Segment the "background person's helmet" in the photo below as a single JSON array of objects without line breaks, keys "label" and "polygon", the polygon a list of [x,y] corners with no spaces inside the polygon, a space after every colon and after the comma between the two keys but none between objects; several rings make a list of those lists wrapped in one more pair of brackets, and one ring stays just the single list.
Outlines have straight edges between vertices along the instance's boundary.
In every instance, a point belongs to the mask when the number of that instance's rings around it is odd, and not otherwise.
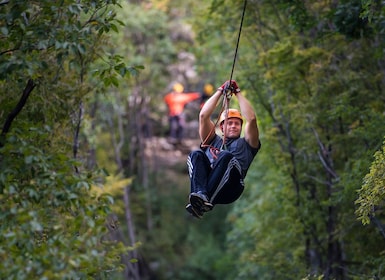
[{"label": "background person's helmet", "polygon": [[185,90],[184,89],[183,85],[179,83],[175,83],[173,87],[173,90],[176,92],[181,93]]},{"label": "background person's helmet", "polygon": [[206,95],[211,96],[213,94],[214,90],[214,89],[213,85],[209,84],[205,84],[204,87],[204,89],[203,90]]},{"label": "background person's helmet", "polygon": [[[236,109],[228,109],[228,113],[227,118],[236,118],[240,119],[242,124],[243,124],[243,120],[242,116],[238,110]],[[226,111],[223,111],[220,117],[219,123],[222,124],[226,117]]]}]

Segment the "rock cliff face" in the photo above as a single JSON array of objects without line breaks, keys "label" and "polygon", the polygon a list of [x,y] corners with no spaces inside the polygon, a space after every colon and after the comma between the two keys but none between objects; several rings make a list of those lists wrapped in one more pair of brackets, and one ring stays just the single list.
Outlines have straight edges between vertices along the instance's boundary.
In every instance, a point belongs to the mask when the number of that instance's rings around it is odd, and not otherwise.
[{"label": "rock cliff face", "polygon": [[175,145],[168,142],[166,138],[162,137],[153,137],[146,139],[145,144],[146,148],[145,151],[145,155],[150,167],[154,167],[155,168],[161,166],[167,168],[172,167],[175,165],[183,164],[184,166],[186,163],[187,155],[193,150],[199,149],[200,142],[199,139],[184,139],[182,143]]}]

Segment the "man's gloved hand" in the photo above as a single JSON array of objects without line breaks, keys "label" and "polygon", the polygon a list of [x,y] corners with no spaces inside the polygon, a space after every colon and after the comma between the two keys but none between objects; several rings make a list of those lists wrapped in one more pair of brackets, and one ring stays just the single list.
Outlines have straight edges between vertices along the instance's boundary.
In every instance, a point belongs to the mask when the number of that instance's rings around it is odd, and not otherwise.
[{"label": "man's gloved hand", "polygon": [[222,91],[225,90],[229,90],[233,93],[235,94],[239,92],[240,92],[240,90],[235,80],[231,80],[231,84],[230,82],[229,80],[227,81],[221,85],[221,86],[217,89]]},{"label": "man's gloved hand", "polygon": [[221,85],[218,89],[219,90],[225,95],[227,99],[231,99],[231,98],[233,94],[236,94],[241,91],[240,90],[235,80],[231,80],[231,84],[230,81],[227,81]]},{"label": "man's gloved hand", "polygon": [[223,91],[228,89],[230,85],[229,81],[227,81],[221,85],[218,89],[219,90],[223,92]]},{"label": "man's gloved hand", "polygon": [[236,94],[240,92],[240,90],[235,80],[232,80],[231,82],[231,86],[230,86],[232,93]]}]

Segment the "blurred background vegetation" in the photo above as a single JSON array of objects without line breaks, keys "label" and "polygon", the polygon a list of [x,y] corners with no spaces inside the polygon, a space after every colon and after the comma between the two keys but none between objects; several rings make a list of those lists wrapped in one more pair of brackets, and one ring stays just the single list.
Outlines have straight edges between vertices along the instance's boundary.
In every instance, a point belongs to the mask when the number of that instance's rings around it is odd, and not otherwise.
[{"label": "blurred background vegetation", "polygon": [[0,279],[381,279],[385,277],[384,267],[385,235],[383,207],[385,195],[385,116],[384,3],[375,0],[325,1],[248,0],[233,77],[255,108],[261,133],[262,148],[251,166],[246,179],[246,190],[238,201],[230,205],[220,205],[197,221],[185,211],[189,190],[186,162],[188,152],[199,147],[197,131],[198,102],[189,103],[185,109],[188,118],[186,136],[182,145],[175,147],[167,142],[168,128],[167,108],[162,99],[176,82],[182,83],[186,92],[202,92],[206,83],[217,87],[230,78],[243,8],[244,0],[181,1],[177,0],[121,1],[116,0],[12,1],[2,0],[0,4],[0,186]]}]

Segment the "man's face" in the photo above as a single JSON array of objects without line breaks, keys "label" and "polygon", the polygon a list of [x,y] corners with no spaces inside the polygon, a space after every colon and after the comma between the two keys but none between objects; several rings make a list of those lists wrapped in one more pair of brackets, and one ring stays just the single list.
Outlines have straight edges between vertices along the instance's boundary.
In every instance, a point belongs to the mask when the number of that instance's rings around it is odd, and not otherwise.
[{"label": "man's face", "polygon": [[229,118],[228,120],[227,118],[226,131],[224,131],[225,127],[225,123],[224,121],[221,125],[221,129],[224,133],[227,138],[236,138],[240,137],[241,132],[242,128],[242,123],[240,119],[236,118]]}]

